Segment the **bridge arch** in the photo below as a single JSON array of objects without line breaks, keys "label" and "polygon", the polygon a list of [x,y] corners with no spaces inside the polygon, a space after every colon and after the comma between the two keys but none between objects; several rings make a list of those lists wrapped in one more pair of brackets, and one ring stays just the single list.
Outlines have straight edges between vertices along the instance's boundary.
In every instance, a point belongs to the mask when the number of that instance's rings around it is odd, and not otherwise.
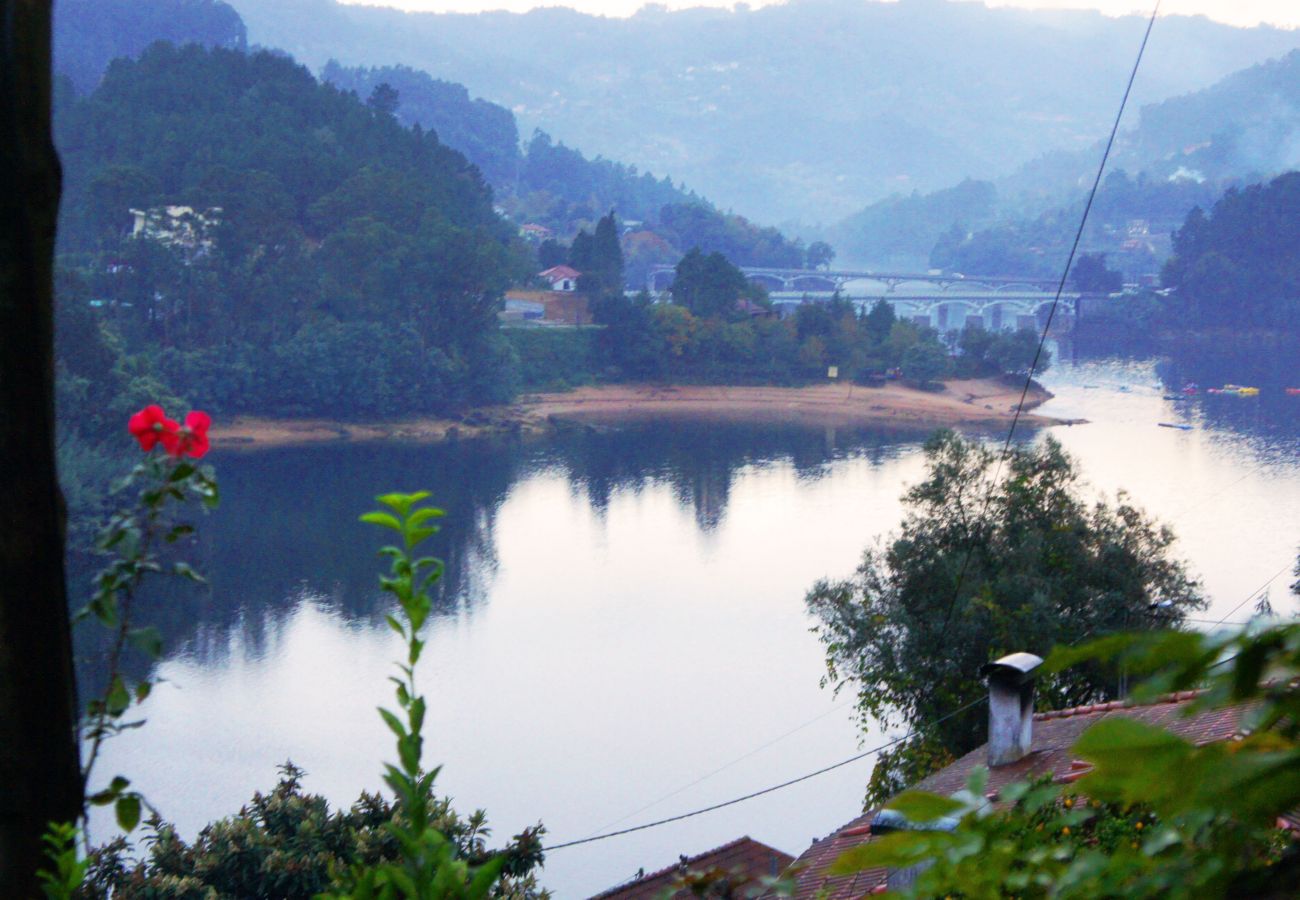
[{"label": "bridge arch", "polygon": [[748,280],[765,288],[770,292],[775,291],[788,292],[795,289],[791,282],[778,275],[762,272],[747,273]]},{"label": "bridge arch", "polygon": [[840,283],[837,279],[818,274],[801,275],[789,279],[789,289],[796,291],[825,292],[833,292],[840,287]]}]

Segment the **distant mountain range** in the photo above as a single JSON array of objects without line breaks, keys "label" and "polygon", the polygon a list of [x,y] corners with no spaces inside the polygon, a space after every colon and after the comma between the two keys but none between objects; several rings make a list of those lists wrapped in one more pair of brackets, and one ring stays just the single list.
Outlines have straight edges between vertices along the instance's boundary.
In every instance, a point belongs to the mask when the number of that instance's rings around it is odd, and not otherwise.
[{"label": "distant mountain range", "polygon": [[[1108,18],[1097,13],[989,9],[978,3],[917,0],[883,3],[854,0],[797,0],[760,9],[696,9],[673,12],[651,5],[629,19],[595,17],[560,8],[472,15],[414,13],[321,0],[233,0],[249,27],[249,40],[285,49],[317,69],[333,58],[345,65],[406,64],[459,84],[513,110],[525,133],[538,126],[573,147],[663,173],[745,214],[767,221],[833,222],[890,193],[941,189],[967,177],[998,178],[1049,151],[1085,149],[1106,133],[1145,24],[1139,17]],[[1136,105],[1206,87],[1229,73],[1300,47],[1300,33],[1265,27],[1240,29],[1197,18],[1167,16],[1158,23],[1137,87]]]},{"label": "distant mountain range", "polygon": [[60,0],[55,6],[54,29],[55,70],[71,78],[79,91],[86,93],[95,87],[111,60],[122,57],[134,57],[157,40],[241,49],[246,45],[246,27],[236,10],[222,0]]},{"label": "distant mountain range", "polygon": [[[1122,128],[1108,163],[1109,176],[1100,189],[1088,236],[1100,236],[1107,225],[1117,228],[1129,219],[1143,219],[1164,238],[1195,204],[1206,205],[1232,184],[1257,182],[1300,167],[1300,49],[1232,74],[1209,87],[1142,107],[1132,127]],[[1095,177],[1105,142],[1100,140],[1083,150],[1050,152],[991,182],[969,182],[931,193],[894,196],[868,206],[829,229],[825,235],[839,248],[841,257],[868,263],[892,261],[922,266],[938,239],[955,226],[970,230],[1037,217],[1077,206]]]}]

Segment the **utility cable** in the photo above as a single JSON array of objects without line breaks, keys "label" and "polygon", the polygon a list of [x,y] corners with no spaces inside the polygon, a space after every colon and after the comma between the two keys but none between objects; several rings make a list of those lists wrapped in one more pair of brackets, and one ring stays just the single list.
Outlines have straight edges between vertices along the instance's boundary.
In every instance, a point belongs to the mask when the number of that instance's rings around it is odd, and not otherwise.
[{"label": "utility cable", "polygon": [[1289,561],[1283,565],[1283,566],[1258,588],[1248,595],[1219,620],[1213,624],[1216,627],[1222,625],[1243,606],[1251,600],[1257,597],[1266,590],[1277,578],[1281,576],[1295,564]]},{"label": "utility cable", "polygon": [[840,710],[850,702],[846,700],[834,705],[828,710],[809,720],[756,747],[744,754],[720,766],[673,791],[611,822],[607,823],[594,830],[593,834],[602,832],[658,805],[694,787],[812,725]]},{"label": "utility cable", "polygon": [[[545,847],[543,853],[604,840],[669,824],[738,804],[745,801],[769,794],[811,779],[881,752],[905,741],[919,733],[923,729],[917,728],[906,734],[838,762],[769,787],[765,788],[725,801],[663,819],[615,831]],[[982,696],[922,727],[933,727],[984,702],[987,698]]]},{"label": "utility cable", "polygon": [[[1128,80],[1077,229],[1049,311],[1002,449],[997,462],[994,477],[986,492],[979,519],[983,519],[1006,458],[1027,398],[1027,394],[1040,361],[1046,340],[1074,261],[1125,110],[1162,1],[1156,0]],[[971,554],[968,548],[958,575],[952,599],[946,612],[939,636],[941,643],[945,636],[963,584]]]}]

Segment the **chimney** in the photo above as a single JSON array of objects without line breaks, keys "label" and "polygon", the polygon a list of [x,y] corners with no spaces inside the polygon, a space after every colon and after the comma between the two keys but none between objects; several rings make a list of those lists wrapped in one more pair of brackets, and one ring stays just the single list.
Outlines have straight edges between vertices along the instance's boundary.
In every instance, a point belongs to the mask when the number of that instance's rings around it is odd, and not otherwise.
[{"label": "chimney", "polygon": [[988,766],[995,767],[1015,762],[1029,753],[1032,745],[1032,727],[1034,707],[1034,671],[1044,662],[1040,657],[1026,652],[1017,652],[981,667],[981,674],[989,679],[989,698]]}]

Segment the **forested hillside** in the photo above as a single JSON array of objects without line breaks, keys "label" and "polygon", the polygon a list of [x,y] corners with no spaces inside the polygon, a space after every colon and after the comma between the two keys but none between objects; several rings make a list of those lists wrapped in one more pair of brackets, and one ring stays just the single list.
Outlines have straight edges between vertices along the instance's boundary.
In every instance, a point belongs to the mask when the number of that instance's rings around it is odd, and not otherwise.
[{"label": "forested hillside", "polygon": [[405,66],[346,68],[331,60],[322,71],[323,79],[366,99],[385,84],[396,92],[396,114],[401,121],[436,131],[440,140],[464,153],[483,172],[494,189],[498,203],[514,221],[540,224],[566,240],[580,229],[593,227],[597,220],[611,209],[639,235],[628,244],[632,283],[639,284],[648,265],[658,263],[673,264],[692,247],[723,254],[740,265],[802,266],[804,249],[773,228],[754,225],[742,217],[725,213],[683,186],[628,165],[599,157],[592,159],[539,130],[521,147],[514,113],[480,98],[472,99],[465,88]]},{"label": "forested hillside", "polygon": [[166,40],[179,44],[192,42],[210,46],[242,48],[246,45],[246,28],[236,9],[221,0],[59,0],[54,6],[54,34],[55,72],[70,78],[80,92],[92,91],[112,59],[120,57],[133,57],[157,40]]},{"label": "forested hillside", "polygon": [[1268,183],[1230,190],[1206,213],[1197,207],[1173,237],[1174,253],[1164,268],[1163,281],[1173,292],[1166,303],[1171,324],[1180,328],[1204,326],[1222,327],[1238,331],[1254,327],[1294,332],[1300,329],[1300,172],[1289,172]]},{"label": "forested hillside", "polygon": [[96,92],[61,109],[56,129],[67,175],[61,234],[62,262],[79,277],[81,289],[130,350],[147,348],[157,376],[193,400],[217,409],[286,413],[310,411],[347,415],[441,409],[509,396],[508,372],[502,370],[496,314],[503,289],[532,268],[508,225],[493,212],[491,193],[476,168],[430,133],[404,127],[389,113],[316,81],[306,69],[279,55],[157,44],[135,61],[117,60]]},{"label": "forested hillside", "polygon": [[[719,205],[763,221],[833,222],[893,193],[938,190],[968,177],[993,179],[1048,151],[1088,148],[1106,133],[1146,23],[1138,16],[1111,18],[1092,11],[1037,11],[933,0],[884,3],[859,0],[796,0],[754,8],[670,10],[650,4],[630,18],[600,17],[557,8],[472,15],[417,13],[325,0],[232,0],[249,25],[251,40],[284,48],[315,68],[333,57],[345,65],[406,64],[465,86],[515,111],[525,136],[537,126],[569,145],[683,180]],[[1300,47],[1300,34],[1275,28],[1236,29],[1204,17],[1162,16],[1135,90],[1134,107],[1203,88],[1229,73]]]}]

